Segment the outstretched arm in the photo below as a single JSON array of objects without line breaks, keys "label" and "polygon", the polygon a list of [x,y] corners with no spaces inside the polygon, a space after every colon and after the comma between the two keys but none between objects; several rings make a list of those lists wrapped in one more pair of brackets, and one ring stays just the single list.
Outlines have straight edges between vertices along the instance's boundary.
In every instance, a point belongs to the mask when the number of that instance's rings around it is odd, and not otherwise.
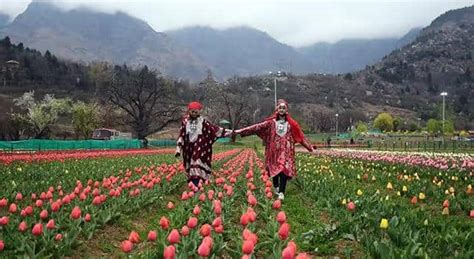
[{"label": "outstretched arm", "polygon": [[271,124],[271,120],[267,120],[262,122],[234,131],[236,132],[234,133],[244,137],[252,135],[257,135],[261,138],[263,139],[267,134],[268,136],[268,131]]},{"label": "outstretched arm", "polygon": [[301,145],[305,147],[309,152],[313,152],[314,150],[310,142],[309,142],[305,137],[301,143]]}]

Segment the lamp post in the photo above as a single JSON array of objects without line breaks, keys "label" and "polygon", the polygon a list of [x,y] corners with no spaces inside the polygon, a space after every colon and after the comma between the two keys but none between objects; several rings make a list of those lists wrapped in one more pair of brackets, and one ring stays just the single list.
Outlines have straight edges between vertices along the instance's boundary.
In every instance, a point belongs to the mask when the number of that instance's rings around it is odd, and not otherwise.
[{"label": "lamp post", "polygon": [[445,97],[447,96],[447,92],[443,92],[439,95],[441,95],[443,99],[442,116],[442,141],[444,145],[444,138],[445,122]]},{"label": "lamp post", "polygon": [[336,120],[336,139],[338,135],[338,118],[339,114],[337,113],[335,114]]},{"label": "lamp post", "polygon": [[281,71],[278,71],[275,75],[274,73],[270,71],[269,74],[272,76],[274,76],[274,96],[275,108],[277,105],[277,77],[280,77],[281,75]]}]

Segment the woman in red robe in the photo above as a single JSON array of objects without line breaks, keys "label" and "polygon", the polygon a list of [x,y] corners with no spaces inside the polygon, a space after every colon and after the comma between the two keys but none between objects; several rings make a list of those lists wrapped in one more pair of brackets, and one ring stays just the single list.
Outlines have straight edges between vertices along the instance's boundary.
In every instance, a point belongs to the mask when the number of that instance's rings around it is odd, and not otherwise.
[{"label": "woman in red robe", "polygon": [[279,199],[283,201],[287,180],[296,176],[295,161],[295,143],[299,143],[305,147],[308,151],[313,152],[313,147],[305,138],[300,126],[288,113],[288,103],[284,100],[280,99],[277,103],[277,109],[274,114],[262,122],[236,131],[234,133],[244,137],[251,135],[258,135],[263,141],[265,145],[265,158],[266,170],[270,177],[272,177],[274,187]]},{"label": "woman in red robe", "polygon": [[192,182],[197,187],[200,181],[209,179],[211,172],[212,149],[212,145],[217,139],[217,138],[230,136],[232,131],[222,128],[211,123],[201,116],[202,105],[198,102],[191,102],[188,106],[188,110],[187,115],[183,117],[177,142],[176,157],[183,155],[183,162],[188,180],[188,182]]}]

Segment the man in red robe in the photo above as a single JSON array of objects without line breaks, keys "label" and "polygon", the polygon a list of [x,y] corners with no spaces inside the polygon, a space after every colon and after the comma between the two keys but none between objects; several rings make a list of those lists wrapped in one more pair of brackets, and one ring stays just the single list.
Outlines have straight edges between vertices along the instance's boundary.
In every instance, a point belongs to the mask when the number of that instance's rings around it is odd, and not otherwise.
[{"label": "man in red robe", "polygon": [[300,126],[288,113],[288,103],[281,99],[277,101],[277,107],[275,113],[264,121],[254,125],[235,131],[235,133],[243,137],[251,135],[258,135],[263,141],[265,145],[265,160],[266,170],[270,177],[272,177],[274,187],[279,199],[283,201],[287,180],[296,176],[295,161],[295,143],[299,143],[305,147],[308,151],[313,152],[313,147],[305,138]]},{"label": "man in red robe", "polygon": [[209,179],[211,172],[212,149],[212,145],[219,137],[227,137],[231,135],[232,131],[227,129],[222,128],[211,123],[202,117],[201,113],[203,106],[198,102],[191,102],[188,106],[188,110],[187,115],[183,118],[177,142],[176,157],[183,155],[183,161],[188,181],[193,183],[197,188],[200,181]]}]

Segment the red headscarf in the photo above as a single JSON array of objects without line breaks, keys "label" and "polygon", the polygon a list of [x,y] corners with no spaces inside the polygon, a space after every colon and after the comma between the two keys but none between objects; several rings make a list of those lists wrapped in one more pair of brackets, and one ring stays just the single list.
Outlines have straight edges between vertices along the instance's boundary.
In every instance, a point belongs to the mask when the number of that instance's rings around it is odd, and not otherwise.
[{"label": "red headscarf", "polygon": [[[300,143],[303,142],[304,138],[304,134],[298,122],[291,117],[288,112],[287,112],[285,116],[287,121],[290,125],[291,133],[296,142]],[[275,112],[269,117],[266,119],[269,120],[275,119],[277,118],[279,114],[277,109],[279,105],[283,103],[287,108],[288,110],[288,104],[285,100],[281,99],[280,98],[277,102],[277,107],[275,108]]]},{"label": "red headscarf", "polygon": [[202,104],[196,101],[194,101],[188,104],[188,111],[193,110],[201,110],[203,108]]}]

